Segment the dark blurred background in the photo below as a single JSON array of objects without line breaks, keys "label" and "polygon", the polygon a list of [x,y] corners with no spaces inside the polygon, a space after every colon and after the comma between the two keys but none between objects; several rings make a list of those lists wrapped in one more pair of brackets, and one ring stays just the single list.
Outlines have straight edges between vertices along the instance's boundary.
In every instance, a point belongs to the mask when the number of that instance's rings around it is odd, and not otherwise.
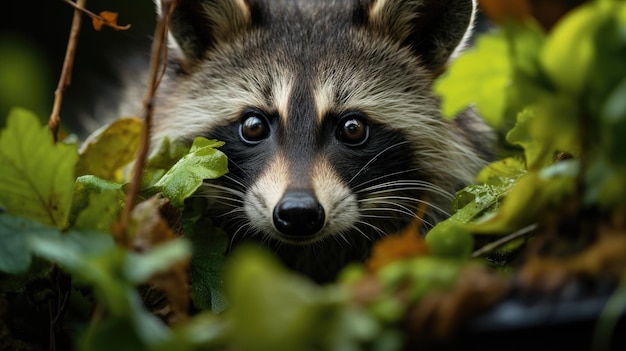
[{"label": "dark blurred background", "polygon": [[[4,126],[6,116],[11,107],[20,106],[33,110],[43,121],[47,121],[52,105],[55,90],[60,76],[73,15],[73,8],[60,0],[40,0],[28,1],[6,1],[3,10],[4,15],[0,23],[0,126]],[[115,72],[116,67],[122,62],[130,51],[147,57],[155,18],[153,0],[87,0],[87,8],[96,14],[104,10],[118,13],[118,25],[132,24],[128,31],[116,31],[106,26],[100,31],[94,31],[90,18],[84,17],[79,39],[71,85],[65,92],[61,113],[65,130],[81,132],[82,126],[79,116],[95,116],[99,105],[115,99],[118,83]]]}]

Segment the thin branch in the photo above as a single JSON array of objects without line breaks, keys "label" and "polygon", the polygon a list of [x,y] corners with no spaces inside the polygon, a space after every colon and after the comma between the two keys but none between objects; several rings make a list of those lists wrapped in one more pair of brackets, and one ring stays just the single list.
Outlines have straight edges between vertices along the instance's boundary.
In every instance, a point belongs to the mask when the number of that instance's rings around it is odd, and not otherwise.
[{"label": "thin branch", "polygon": [[52,111],[48,123],[48,127],[52,134],[54,144],[58,141],[58,131],[61,123],[60,112],[64,91],[71,83],[71,73],[73,66],[76,49],[82,20],[82,16],[79,8],[84,8],[86,4],[86,0],[77,0],[77,4],[74,4],[76,9],[74,12],[71,29],[61,74],[57,87],[54,94],[54,99]]},{"label": "thin branch", "polygon": [[119,221],[114,228],[114,233],[117,241],[125,246],[130,244],[127,231],[132,211],[136,204],[138,195],[141,187],[141,177],[150,147],[150,137],[152,126],[152,119],[154,103],[154,97],[160,78],[160,68],[162,63],[166,65],[166,58],[162,56],[166,52],[163,47],[166,41],[169,21],[177,0],[161,0],[161,15],[157,21],[151,51],[148,86],[143,102],[144,108],[140,147],[133,167],[131,180],[126,197],[125,205]]},{"label": "thin branch", "polygon": [[104,18],[103,17],[92,12],[83,7],[80,7],[75,3],[70,0],[62,0],[62,1],[88,16],[93,20],[99,21],[101,23],[110,27],[115,30],[127,30],[131,28],[130,24],[124,25],[126,26],[121,26]]},{"label": "thin branch", "polygon": [[488,244],[484,246],[472,253],[472,257],[475,258],[488,254],[501,247],[530,233],[537,229],[538,224],[532,224],[521,229],[498,240]]}]

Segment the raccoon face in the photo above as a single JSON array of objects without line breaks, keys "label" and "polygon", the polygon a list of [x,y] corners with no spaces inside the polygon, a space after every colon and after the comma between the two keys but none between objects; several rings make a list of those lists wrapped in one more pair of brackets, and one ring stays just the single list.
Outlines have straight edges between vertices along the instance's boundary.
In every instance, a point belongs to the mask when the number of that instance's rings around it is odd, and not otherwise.
[{"label": "raccoon face", "polygon": [[170,69],[159,90],[155,110],[154,142],[164,138],[190,140],[200,135],[226,142],[222,150],[229,158],[229,173],[217,181],[207,182],[200,193],[213,201],[208,212],[227,229],[234,243],[251,238],[269,244],[288,265],[321,281],[330,280],[348,261],[365,259],[374,240],[401,229],[419,216],[427,228],[446,216],[454,191],[469,182],[484,162],[477,150],[488,131],[470,111],[451,122],[442,119],[430,84],[463,42],[473,17],[475,3],[470,0],[363,0],[327,1],[181,0],[173,13],[170,31],[173,42]]}]

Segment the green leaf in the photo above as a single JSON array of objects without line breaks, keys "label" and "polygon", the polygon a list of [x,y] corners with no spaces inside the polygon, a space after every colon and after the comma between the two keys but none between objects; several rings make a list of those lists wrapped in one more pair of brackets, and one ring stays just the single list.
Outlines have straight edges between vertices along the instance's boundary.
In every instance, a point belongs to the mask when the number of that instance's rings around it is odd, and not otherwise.
[{"label": "green leaf", "polygon": [[13,216],[9,214],[0,214],[0,271],[11,274],[18,274],[25,273],[30,267],[32,260],[32,254],[29,242],[32,238],[36,238],[48,236],[55,237],[61,235],[58,229],[46,226],[40,223],[29,219]]},{"label": "green leaf", "polygon": [[470,105],[475,104],[478,110],[488,123],[496,127],[502,125],[507,98],[507,89],[511,82],[512,76],[512,68],[508,56],[508,44],[502,33],[492,33],[479,37],[474,48],[464,53],[453,62],[448,71],[435,82],[434,90],[442,99],[442,111],[445,116],[452,118]]},{"label": "green leaf", "polygon": [[116,221],[123,206],[125,195],[122,189],[122,185],[90,175],[79,177],[76,181],[72,203],[72,208],[70,218],[70,222],[74,229],[92,229],[109,233],[112,223]]},{"label": "green leaf", "polygon": [[199,137],[195,139],[188,154],[184,156],[155,184],[155,188],[161,191],[165,197],[170,198],[172,205],[178,208],[182,208],[185,199],[192,195],[202,184],[205,179],[214,179],[219,177],[227,172],[227,158],[223,153],[215,148],[223,145],[224,143]]},{"label": "green leaf", "polygon": [[94,324],[87,332],[80,341],[78,345],[80,350],[91,351],[109,351],[113,349],[117,351],[137,351],[148,350],[148,348],[138,336],[133,327],[132,321],[126,318],[115,317],[106,319],[98,323]]},{"label": "green leaf", "polygon": [[540,61],[546,73],[558,89],[574,97],[579,96],[588,82],[588,75],[593,64],[596,52],[594,48],[594,35],[607,14],[603,11],[599,11],[598,2],[588,2],[576,8],[562,18],[552,30],[540,54]]},{"label": "green leaf", "polygon": [[0,205],[5,206],[10,214],[27,217],[64,230],[67,225],[75,177],[74,170],[78,157],[76,146],[59,143],[53,145],[51,136],[46,127],[42,127],[37,117],[27,110],[16,108],[11,111],[8,118],[7,126],[0,134],[0,163],[3,169],[0,173]]},{"label": "green leaf", "polygon": [[212,222],[207,217],[203,217],[196,221],[189,219],[185,219],[185,235],[193,244],[193,251],[191,267],[191,275],[192,279],[191,286],[194,304],[198,309],[205,310],[209,309],[215,313],[219,313],[226,309],[227,303],[223,294],[223,271],[226,260],[226,252],[229,240],[226,234],[221,230],[213,226]]},{"label": "green leaf", "polygon": [[625,202],[624,194],[626,193],[626,167],[617,167],[611,164],[605,155],[599,155],[592,160],[585,174],[585,186],[584,201],[586,205],[590,206],[599,205],[604,208],[613,208]]},{"label": "green leaf", "polygon": [[131,283],[138,284],[146,282],[153,276],[158,273],[164,272],[174,264],[188,259],[191,254],[192,247],[190,242],[182,238],[170,240],[161,244],[142,254],[128,253],[127,261],[125,265],[124,274]]},{"label": "green leaf", "polygon": [[575,101],[565,96],[559,95],[544,96],[519,114],[515,127],[509,131],[506,138],[510,143],[521,146],[524,150],[527,168],[531,170],[536,170],[553,163],[555,154],[565,152],[574,155],[580,154],[580,123],[579,119],[580,113]]},{"label": "green leaf", "polygon": [[81,148],[80,157],[76,169],[77,176],[86,175],[93,175],[106,180],[121,182],[123,178],[121,169],[135,159],[134,158],[139,147],[141,129],[142,125],[141,120],[134,118],[124,118],[118,119],[96,131],[90,135]]},{"label": "green leaf", "polygon": [[153,187],[165,174],[172,167],[184,156],[189,153],[190,147],[188,144],[180,140],[170,142],[169,138],[165,137],[161,141],[154,152],[149,157],[146,163],[146,166],[142,175],[142,188],[149,189]]},{"label": "green leaf", "polygon": [[230,307],[223,313],[231,327],[228,335],[233,341],[233,348],[244,351],[249,350],[268,351],[273,350],[332,349],[331,345],[346,302],[347,292],[335,286],[321,287],[299,275],[289,272],[279,264],[273,256],[257,247],[240,247],[231,258],[226,269],[225,281],[226,294]]},{"label": "green leaf", "polygon": [[489,213],[468,224],[466,228],[475,233],[507,234],[536,222],[548,211],[560,208],[563,201],[571,197],[575,193],[577,175],[581,166],[578,160],[565,160],[538,171],[530,172],[519,178],[496,212]]},{"label": "green leaf", "polygon": [[[57,237],[43,237],[30,241],[30,245],[34,253],[43,258],[57,263],[63,269],[72,275],[74,282],[88,285],[93,287],[97,300],[106,307],[111,316],[128,319],[131,323],[138,338],[147,345],[155,344],[161,342],[169,337],[170,332],[167,328],[158,318],[147,311],[132,280],[138,277],[126,274],[129,270],[128,265],[136,263],[142,264],[146,262],[134,259],[129,260],[129,252],[115,245],[110,235],[87,231],[72,231],[67,234]],[[153,261],[149,259],[151,268],[160,265],[152,265]]]}]

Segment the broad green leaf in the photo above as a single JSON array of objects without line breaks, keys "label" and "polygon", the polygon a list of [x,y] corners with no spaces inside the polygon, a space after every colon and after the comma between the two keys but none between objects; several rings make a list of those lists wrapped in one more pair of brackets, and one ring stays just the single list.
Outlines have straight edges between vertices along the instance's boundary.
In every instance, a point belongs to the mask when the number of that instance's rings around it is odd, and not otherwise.
[{"label": "broad green leaf", "polygon": [[80,151],[80,155],[76,170],[77,176],[88,175],[93,175],[106,180],[121,182],[123,179],[122,172],[122,168],[134,160],[139,146],[141,129],[142,125],[141,120],[134,118],[125,118],[116,120],[93,133],[83,144]]},{"label": "broad green leaf", "polygon": [[192,247],[190,242],[181,238],[179,239],[174,239],[158,245],[146,252],[140,254],[134,253],[129,253],[126,261],[124,272],[125,275],[131,283],[138,284],[146,282],[152,277],[157,274],[165,271],[173,265],[189,258],[191,254]]},{"label": "broad green leaf", "polygon": [[41,125],[37,117],[27,110],[16,108],[9,113],[7,126],[0,134],[0,163],[2,167],[0,174],[0,205],[6,207],[9,213],[19,216],[27,217],[43,223],[64,229],[67,225],[75,177],[74,171],[78,156],[76,146],[61,143],[53,144],[48,128]]},{"label": "broad green leaf", "polygon": [[600,7],[597,2],[591,1],[580,6],[570,12],[558,22],[551,32],[540,54],[540,61],[545,71],[555,85],[561,90],[575,97],[582,92],[588,80],[588,75],[593,63],[595,54],[594,45],[594,35],[599,26],[607,15],[604,11],[600,11]]},{"label": "broad green leaf", "polygon": [[0,272],[15,274],[25,273],[30,267],[32,260],[32,253],[29,244],[30,239],[48,236],[56,237],[61,234],[58,229],[46,226],[38,222],[28,219],[20,217],[16,217],[9,214],[0,214]]},{"label": "broad green leaf", "polygon": [[620,84],[615,88],[607,98],[603,110],[601,111],[602,119],[600,142],[603,146],[602,152],[606,154],[611,161],[622,167],[626,166],[626,152],[624,152],[626,136],[626,98],[626,74],[624,74],[624,78]]},{"label": "broad green leaf", "polygon": [[426,241],[431,252],[434,256],[454,258],[464,259],[465,258],[469,258],[474,246],[474,240],[472,234],[461,224],[454,222],[444,221],[441,222],[429,231],[426,236]]},{"label": "broad green leaf", "polygon": [[519,114],[516,126],[507,133],[507,142],[521,146],[524,150],[527,168],[531,170],[536,170],[553,163],[555,154],[564,152],[574,155],[580,154],[580,112],[575,101],[565,96],[556,95],[554,96],[546,96],[529,106],[528,109]]},{"label": "broad green leaf", "polygon": [[175,142],[170,141],[168,137],[164,137],[161,142],[153,153],[148,158],[146,166],[149,169],[169,169],[185,155],[189,152],[190,146],[179,140],[173,141]]},{"label": "broad green leaf", "polygon": [[585,174],[585,187],[584,200],[586,205],[591,206],[599,205],[603,208],[608,209],[616,207],[623,204],[626,200],[626,167],[623,166],[617,167],[609,162],[606,156],[598,156],[592,160]]},{"label": "broad green leaf", "polygon": [[188,153],[191,147],[184,142],[179,140],[172,142],[166,137],[161,140],[161,141],[154,152],[149,157],[146,163],[146,166],[142,175],[142,188],[149,188],[154,186],[165,174],[172,167],[184,156]]},{"label": "broad green leaf", "polygon": [[229,240],[226,234],[221,230],[213,226],[212,222],[207,217],[203,217],[196,221],[187,218],[185,225],[185,237],[189,239],[193,244],[193,251],[191,267],[191,275],[192,279],[191,286],[193,297],[193,303],[199,309],[204,310],[208,309],[216,313],[222,312],[226,307],[227,302],[223,295],[223,271],[226,260],[226,252]]},{"label": "broad green leaf", "polygon": [[484,183],[491,182],[496,178],[498,183],[503,182],[509,182],[513,181],[526,173],[526,168],[524,162],[518,158],[511,157],[503,159],[491,163],[483,168],[476,177],[476,183]]},{"label": "broad green leaf", "polygon": [[576,160],[565,160],[538,171],[527,173],[519,179],[501,204],[497,211],[489,213],[468,224],[466,228],[475,233],[483,233],[504,234],[509,233],[539,221],[546,212],[557,210],[562,206],[562,202],[575,193],[577,175],[581,164]]},{"label": "broad green leaf", "polygon": [[185,199],[192,195],[202,184],[205,179],[212,179],[220,177],[227,172],[227,158],[222,152],[216,149],[224,143],[199,137],[194,140],[194,142],[189,152],[184,156],[155,184],[155,188],[161,191],[165,197],[170,198],[172,205],[178,208],[182,208]]},{"label": "broad green leaf", "polygon": [[300,276],[287,271],[268,253],[257,248],[241,247],[231,258],[226,269],[225,281],[226,294],[230,307],[223,313],[231,327],[229,336],[233,341],[233,348],[244,351],[249,350],[277,350],[328,349],[339,321],[343,305],[347,296],[346,292],[336,287],[320,287]]},{"label": "broad green leaf", "polygon": [[82,231],[56,237],[43,237],[31,241],[30,245],[34,253],[43,258],[57,263],[63,269],[72,275],[76,283],[85,284],[93,287],[97,300],[105,306],[109,314],[114,317],[126,318],[132,322],[135,332],[143,343],[147,345],[158,343],[166,339],[170,333],[166,326],[155,316],[149,313],[145,308],[134,283],[127,274],[128,265],[138,261],[128,259],[130,253],[115,245],[111,236],[107,234]]},{"label": "broad green leaf", "polygon": [[459,57],[452,63],[448,71],[435,82],[434,90],[442,99],[442,111],[444,115],[451,118],[474,103],[482,116],[493,126],[501,126],[506,106],[507,91],[512,79],[512,68],[508,56],[508,45],[502,33],[495,33],[480,36],[477,40],[476,46]]},{"label": "broad green leaf", "polygon": [[125,195],[122,189],[122,185],[90,175],[79,177],[76,181],[72,203],[72,208],[70,218],[70,222],[74,229],[92,229],[104,232],[109,232],[111,228],[112,223],[116,221],[123,206]]}]

